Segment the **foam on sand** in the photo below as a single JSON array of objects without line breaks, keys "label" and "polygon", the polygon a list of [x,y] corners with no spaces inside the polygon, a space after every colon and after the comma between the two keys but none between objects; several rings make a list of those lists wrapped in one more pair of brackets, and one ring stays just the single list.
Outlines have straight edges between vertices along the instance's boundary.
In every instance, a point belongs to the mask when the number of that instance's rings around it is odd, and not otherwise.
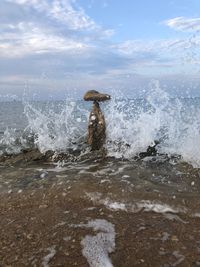
[{"label": "foam on sand", "polygon": [[42,264],[43,267],[49,267],[49,263],[53,257],[54,257],[56,253],[55,246],[51,246],[53,247],[49,247],[47,250],[49,251],[49,255],[48,253],[43,259]]},{"label": "foam on sand", "polygon": [[87,235],[81,242],[82,247],[83,247],[82,251],[83,255],[87,260],[90,266],[91,267],[111,267],[113,266],[109,257],[109,253],[113,252],[115,248],[115,229],[113,224],[103,219],[98,219],[90,221],[82,226],[89,228],[93,228],[94,232],[98,231],[97,235],[91,236],[93,235]]},{"label": "foam on sand", "polygon": [[148,212],[152,212],[164,214],[169,213],[174,213],[172,214],[180,213],[184,213],[187,211],[186,208],[182,207],[173,207],[161,202],[146,200],[141,200],[139,201],[135,199],[132,203],[128,203],[118,202],[112,200],[108,198],[103,199],[101,194],[97,193],[86,193],[86,195],[93,203],[94,204],[99,204],[103,205],[108,209],[115,211],[122,211],[136,213],[141,211]]}]

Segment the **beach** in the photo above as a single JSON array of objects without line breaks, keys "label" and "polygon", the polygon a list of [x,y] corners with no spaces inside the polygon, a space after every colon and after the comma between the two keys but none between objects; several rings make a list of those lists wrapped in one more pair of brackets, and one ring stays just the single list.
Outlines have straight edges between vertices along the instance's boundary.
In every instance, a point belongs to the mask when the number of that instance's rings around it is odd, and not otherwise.
[{"label": "beach", "polygon": [[176,267],[187,267],[200,266],[200,45],[200,0],[155,1],[73,0],[0,0],[0,187],[0,267]]},{"label": "beach", "polygon": [[[199,178],[200,174],[199,169],[194,169],[191,165],[180,163],[174,167],[168,162],[140,161],[134,162],[117,160],[112,158],[102,158],[94,153],[90,155],[90,159],[68,163],[59,166],[58,163],[40,157],[40,152],[25,152],[22,160],[22,156],[14,156],[1,162],[1,175],[7,183],[1,183],[0,206],[1,219],[0,224],[1,239],[0,244],[1,249],[0,256],[2,266],[128,266],[199,266],[200,262],[199,254],[200,248],[200,219]],[[160,181],[158,175],[162,173],[168,179],[165,185]]]},{"label": "beach", "polygon": [[0,231],[1,237],[0,266],[67,266],[109,267],[152,266],[200,266],[200,200],[199,196],[200,188],[199,125],[199,98],[191,99],[172,99],[165,95],[163,100],[161,90],[157,99],[158,92],[154,93],[151,99],[121,99],[113,98],[109,103],[101,105],[105,117],[106,127],[106,141],[101,150],[92,151],[87,142],[87,125],[90,108],[84,101],[36,102],[4,102],[0,107],[1,114],[0,121]]}]

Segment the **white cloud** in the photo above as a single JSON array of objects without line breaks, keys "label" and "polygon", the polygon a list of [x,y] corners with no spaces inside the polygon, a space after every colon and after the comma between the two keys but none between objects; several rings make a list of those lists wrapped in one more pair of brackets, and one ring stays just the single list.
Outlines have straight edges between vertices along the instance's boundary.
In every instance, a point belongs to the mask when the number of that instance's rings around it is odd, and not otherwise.
[{"label": "white cloud", "polygon": [[170,52],[177,49],[179,47],[183,46],[184,40],[180,40],[176,39],[178,40],[146,40],[148,41],[140,40],[130,40],[114,45],[112,45],[113,49],[114,49],[119,52],[119,53],[128,57],[133,57],[137,56],[144,57],[148,60],[147,54],[148,55],[161,55],[165,53]]},{"label": "white cloud", "polygon": [[[85,14],[84,10],[77,5],[76,0],[3,0],[5,4],[9,2],[9,7],[14,10],[20,15],[15,17],[16,22],[14,23],[9,11],[7,18],[10,20],[0,22],[0,57],[18,57],[41,53],[47,53],[63,52],[78,53],[83,52],[90,47],[93,47],[92,42],[106,38],[110,38],[114,33],[114,31],[109,29],[104,29],[95,23],[90,17]],[[21,15],[25,13],[25,17]]]},{"label": "white cloud", "polygon": [[74,9],[69,1],[58,0],[54,0],[52,3],[52,7],[50,9],[50,15],[54,18],[61,22],[65,23],[73,30],[85,29],[92,30],[96,28],[97,28],[97,26],[93,20],[89,18],[90,17],[86,15],[83,9],[76,10]]},{"label": "white cloud", "polygon": [[36,5],[40,2],[37,0],[8,0],[9,2],[13,2],[19,4],[31,4]]},{"label": "white cloud", "polygon": [[0,53],[1,57],[8,57],[6,58],[15,57],[20,57],[33,54],[45,53],[68,52],[73,53],[77,53],[84,52],[88,47],[88,45],[78,41],[73,40],[73,39],[55,35],[55,34],[47,30],[38,27],[32,23],[27,23],[21,22],[16,25],[10,24],[3,26],[4,30],[0,36]]},{"label": "white cloud", "polygon": [[137,54],[144,55],[148,53],[151,54],[163,55],[167,55],[168,57],[173,56],[176,54],[185,53],[187,49],[190,49],[195,48],[200,45],[200,39],[199,37],[195,37],[195,39],[191,40],[191,38],[185,39],[170,39],[146,40],[148,41],[142,40],[131,40],[123,42],[118,44],[112,45],[112,49],[113,48],[118,51],[118,52],[127,56],[133,56]]},{"label": "white cloud", "polygon": [[44,0],[7,0],[5,1],[33,8],[39,12],[43,12],[43,14],[45,14],[50,18],[54,19],[60,22],[61,23],[65,24],[65,26],[72,30],[93,30],[97,28],[99,28],[91,18],[85,14],[84,10],[80,8],[81,7],[75,9],[73,5],[76,1],[68,0],[48,0],[50,1]]},{"label": "white cloud", "polygon": [[[171,74],[180,70],[180,59],[187,56],[188,51],[194,52],[193,45],[199,48],[200,42],[198,38],[191,40],[172,39],[160,40],[131,40],[117,44],[112,44],[105,38],[109,38],[114,34],[113,30],[103,28],[85,13],[76,0],[2,0],[1,5],[4,15],[0,19],[0,72],[1,82],[0,89],[4,90],[2,82],[8,86],[9,90],[16,87],[20,88],[27,79],[38,91],[38,88],[47,88],[47,94],[50,87],[61,88],[84,88],[109,87],[113,85],[114,88],[126,86],[132,88],[135,81],[145,80],[145,77],[149,77],[153,74],[160,74],[164,73]],[[198,52],[194,55],[188,52],[188,57],[193,60],[198,64],[199,60]],[[46,78],[41,78],[43,71]],[[170,23],[170,20],[165,23]]]},{"label": "white cloud", "polygon": [[197,72],[199,69],[199,65],[200,54],[199,50],[200,42],[200,37],[194,37],[196,38],[180,39],[171,39],[149,40],[131,40],[123,42],[118,44],[112,45],[112,49],[119,53],[123,58],[123,56],[129,60],[129,65],[127,65],[125,71],[131,73],[131,71],[140,74],[148,75],[152,75],[171,74],[184,72],[193,73]]},{"label": "white cloud", "polygon": [[171,28],[178,31],[193,32],[199,31],[200,29],[200,18],[191,18],[179,17],[175,17],[177,18],[170,19],[165,21],[164,23]]}]

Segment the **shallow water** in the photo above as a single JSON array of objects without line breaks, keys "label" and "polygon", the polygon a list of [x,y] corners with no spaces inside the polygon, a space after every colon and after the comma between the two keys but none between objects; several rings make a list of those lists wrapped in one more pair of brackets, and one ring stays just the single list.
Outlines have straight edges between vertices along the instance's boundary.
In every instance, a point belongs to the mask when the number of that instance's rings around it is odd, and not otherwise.
[{"label": "shallow water", "polygon": [[[124,99],[118,100],[114,98],[109,104],[103,105],[107,124],[107,141],[104,151],[91,152],[86,143],[87,121],[90,106],[78,101],[32,103],[26,102],[3,103],[0,107],[0,184],[1,212],[4,216],[0,224],[3,265],[15,264],[41,266],[89,266],[95,266],[93,262],[98,262],[99,266],[129,266],[134,262],[134,266],[182,266],[198,265],[200,209],[200,155],[199,151],[200,133],[200,99],[171,99],[158,88],[147,99],[131,100]],[[155,140],[159,140],[157,147],[157,155],[140,157]],[[8,247],[13,246],[12,256],[7,257]],[[93,249],[95,243],[98,249]],[[195,242],[196,250],[192,247]],[[5,228],[8,234],[4,235]],[[22,252],[27,248],[25,255]],[[153,251],[154,246],[157,250]]]},{"label": "shallow water", "polygon": [[[82,160],[76,160],[66,162],[65,160],[56,162],[46,161],[43,159],[30,161],[27,155],[29,151],[24,159],[16,156],[6,160],[0,164],[1,171],[0,180],[0,187],[2,192],[17,192],[21,190],[34,190],[38,188],[43,188],[51,186],[53,184],[63,184],[64,187],[69,183],[76,183],[81,184],[86,182],[89,187],[91,182],[95,186],[94,193],[101,187],[108,186],[111,193],[117,190],[116,195],[117,201],[120,202],[122,193],[124,199],[128,202],[130,201],[129,196],[141,194],[154,197],[157,196],[159,200],[162,200],[176,203],[180,201],[180,205],[185,200],[191,201],[199,196],[200,190],[200,170],[194,168],[187,163],[183,163],[176,159],[169,159],[162,156],[148,157],[135,161],[116,159],[112,157],[101,158],[101,156],[94,153],[87,154],[82,156]],[[119,190],[120,195],[117,194]]]},{"label": "shallow water", "polygon": [[[116,158],[125,158],[131,160],[140,153],[146,151],[149,145],[153,145],[156,139],[160,143],[157,147],[158,152],[169,156],[179,155],[184,161],[189,163],[198,168],[200,165],[200,153],[198,148],[200,144],[200,98],[173,99],[156,85],[155,89],[150,92],[147,98],[141,99],[127,99],[123,98],[119,99],[114,97],[109,103],[102,104],[102,108],[105,114],[107,129],[107,142],[105,145],[108,156],[113,156]],[[33,148],[37,148],[43,153],[49,150],[54,151],[57,153],[66,152],[70,149],[85,151],[86,147],[85,145],[87,130],[87,122],[90,108],[90,104],[83,101],[76,101],[68,99],[66,101],[44,102],[29,102],[31,101],[1,103],[0,108],[0,153],[5,154],[19,153],[22,149]]]},{"label": "shallow water", "polygon": [[[199,196],[200,186],[200,171],[188,164],[156,157],[135,161],[124,160],[112,158],[103,158],[95,154],[78,161],[53,163],[48,160],[26,161],[14,157],[1,163],[0,188],[0,210],[2,217],[0,224],[1,239],[0,244],[3,249],[0,253],[3,265],[42,266],[85,266],[98,267],[113,266],[117,267],[124,266],[176,266],[182,264],[182,266],[198,266],[200,238],[199,226],[200,220],[200,200]],[[12,252],[8,253],[11,245]]]}]

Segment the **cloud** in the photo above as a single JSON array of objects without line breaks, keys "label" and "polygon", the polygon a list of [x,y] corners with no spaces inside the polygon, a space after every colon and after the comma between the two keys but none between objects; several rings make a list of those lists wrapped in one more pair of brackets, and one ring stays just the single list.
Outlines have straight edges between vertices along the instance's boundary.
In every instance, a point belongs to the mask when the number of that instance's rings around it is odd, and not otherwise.
[{"label": "cloud", "polygon": [[77,5],[75,0],[5,0],[8,2],[20,5],[24,7],[25,8],[31,8],[42,14],[44,17],[45,13],[48,18],[56,21],[63,24],[66,27],[71,30],[84,30],[91,31],[95,30],[100,31],[103,33],[103,29],[98,25],[87,15],[85,13],[83,9]]},{"label": "cloud", "polygon": [[181,53],[183,53],[183,49],[185,45],[185,41],[177,39],[173,40],[159,40],[130,40],[120,43],[112,45],[113,49],[117,52],[122,56],[132,61],[131,68],[138,72],[149,73],[155,72],[156,68],[159,72],[162,71],[166,71],[166,68],[170,68],[176,65]]},{"label": "cloud", "polygon": [[38,26],[31,22],[27,23],[21,22],[15,25],[11,24],[3,25],[0,37],[0,58],[5,57],[9,58],[14,57],[23,57],[27,55],[36,54],[50,53],[61,52],[80,53],[85,51],[89,47],[82,42],[76,41],[72,39],[63,36],[59,36],[54,33],[48,29],[42,28]]},{"label": "cloud", "polygon": [[92,48],[95,44],[91,44],[100,41],[106,38],[110,38],[115,32],[111,29],[104,29],[98,25],[88,16],[87,16],[82,8],[78,6],[75,0],[4,0],[0,3],[0,7],[8,14],[0,17],[0,57],[22,57],[34,54],[69,52],[73,54],[85,52],[88,48]]},{"label": "cloud", "polygon": [[165,24],[171,28],[178,31],[189,32],[193,32],[200,31],[200,18],[189,18],[181,17],[178,17],[164,21],[164,25]]},{"label": "cloud", "polygon": [[124,73],[134,73],[141,74],[147,77],[159,77],[162,75],[168,75],[169,78],[171,74],[172,75],[176,75],[180,73],[186,73],[191,75],[199,72],[200,53],[199,52],[200,41],[200,37],[194,36],[196,37],[180,39],[182,38],[169,39],[147,40],[129,40],[121,43],[115,44],[111,46],[116,53],[129,60],[129,64],[126,65],[126,69],[120,70]]},{"label": "cloud", "polygon": [[140,60],[146,65],[146,63],[152,65],[153,62],[155,65],[159,65],[164,67],[168,65],[171,66],[179,64],[183,65],[184,63],[191,64],[195,64],[199,62],[200,56],[199,52],[200,40],[200,36],[193,36],[193,37],[181,39],[182,38],[173,39],[169,39],[147,40],[148,41],[142,40],[131,40],[127,41],[117,44],[112,45],[114,50],[118,51],[118,53],[127,57],[128,58],[134,58],[139,64]]},{"label": "cloud", "polygon": [[[48,94],[48,90],[63,91],[76,88],[100,89],[103,87],[108,88],[112,87],[117,88],[136,88],[144,86],[144,81],[147,83],[152,76],[164,74],[177,74],[180,70],[181,58],[186,57],[188,50],[195,52],[191,49],[194,42],[197,48],[200,44],[198,37],[194,40],[175,39],[151,40],[130,40],[119,43],[113,43],[111,38],[115,30],[105,28],[98,24],[90,17],[86,13],[78,4],[77,0],[1,0],[0,5],[0,77],[1,80],[0,89],[2,91],[7,89],[14,94],[15,90],[22,92],[26,81],[35,91],[40,90]],[[195,54],[192,59],[195,58],[196,62],[199,62],[199,58]],[[192,55],[188,53],[190,59]]]},{"label": "cloud", "polygon": [[[146,55],[149,54],[158,54],[156,55],[167,53],[176,52],[181,50],[182,52],[188,45],[188,40],[186,39],[159,39],[157,40],[146,40],[148,41],[142,40],[129,40],[122,43],[113,45],[112,47],[117,50],[121,53],[128,56],[136,54]],[[200,45],[200,40],[198,40],[198,41]]]}]

